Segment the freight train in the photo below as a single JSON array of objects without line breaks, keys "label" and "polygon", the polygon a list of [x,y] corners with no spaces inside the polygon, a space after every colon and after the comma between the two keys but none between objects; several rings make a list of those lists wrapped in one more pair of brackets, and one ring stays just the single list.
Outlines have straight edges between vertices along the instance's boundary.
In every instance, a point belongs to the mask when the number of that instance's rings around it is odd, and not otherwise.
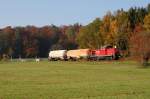
[{"label": "freight train", "polygon": [[118,49],[111,46],[105,46],[107,47],[102,47],[104,48],[94,50],[90,49],[82,49],[68,50],[69,51],[65,50],[57,50],[51,51],[49,52],[49,56],[48,58],[50,61],[55,60],[74,60],[72,61],[84,59],[87,60],[105,60],[103,59],[115,60],[119,59],[120,55],[120,53]]}]

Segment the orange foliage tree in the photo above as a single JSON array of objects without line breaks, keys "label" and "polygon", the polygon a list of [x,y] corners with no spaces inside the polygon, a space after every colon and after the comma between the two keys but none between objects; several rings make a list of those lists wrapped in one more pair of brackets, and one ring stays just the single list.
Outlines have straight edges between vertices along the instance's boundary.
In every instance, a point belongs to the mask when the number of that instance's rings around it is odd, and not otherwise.
[{"label": "orange foliage tree", "polygon": [[130,39],[130,47],[131,55],[140,62],[141,62],[143,66],[147,66],[148,65],[148,61],[150,57],[150,44],[149,46],[150,42],[150,32],[138,32],[140,33],[135,33],[134,36],[133,35]]}]

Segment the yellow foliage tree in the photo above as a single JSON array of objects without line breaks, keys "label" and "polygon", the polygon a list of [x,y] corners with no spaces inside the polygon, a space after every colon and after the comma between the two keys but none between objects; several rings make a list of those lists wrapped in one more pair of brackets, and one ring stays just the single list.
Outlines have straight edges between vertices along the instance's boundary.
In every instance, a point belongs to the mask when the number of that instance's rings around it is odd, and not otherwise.
[{"label": "yellow foliage tree", "polygon": [[145,31],[150,31],[150,15],[149,13],[146,17],[145,15],[144,22],[144,28],[147,30]]}]

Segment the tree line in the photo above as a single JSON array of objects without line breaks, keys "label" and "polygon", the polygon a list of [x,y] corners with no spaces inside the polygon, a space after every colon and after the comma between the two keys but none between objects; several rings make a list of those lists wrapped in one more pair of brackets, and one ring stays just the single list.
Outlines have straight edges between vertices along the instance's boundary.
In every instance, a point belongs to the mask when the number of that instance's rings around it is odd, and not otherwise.
[{"label": "tree line", "polygon": [[53,25],[45,26],[40,28],[33,26],[19,27],[15,27],[13,28],[9,26],[0,30],[0,54],[1,58],[5,55],[10,56],[14,58],[18,58],[20,57],[24,58],[43,57],[47,57],[50,50],[61,49],[74,49],[78,47],[78,45],[75,41],[76,35],[79,30],[80,27],[82,27],[78,24],[73,24],[75,25],[56,27],[58,26]]},{"label": "tree line", "polygon": [[[47,57],[50,50],[61,49],[65,49],[88,48],[97,49],[103,47],[101,46],[108,45],[117,46],[118,50],[119,48],[123,54],[123,56],[127,56],[132,54],[132,50],[135,50],[136,47],[131,45],[137,45],[137,38],[139,41],[143,37],[147,37],[147,43],[148,43],[150,31],[150,4],[148,4],[146,8],[140,7],[131,7],[129,10],[125,11],[124,9],[120,9],[114,12],[110,12],[106,13],[103,18],[97,18],[92,22],[87,25],[83,26],[82,25],[77,23],[73,25],[66,26],[66,25],[62,26],[48,25],[49,26],[39,27],[33,26],[19,27],[15,27],[13,28],[9,26],[0,30],[0,55],[1,59],[4,55],[12,56],[11,57],[15,58],[22,57],[26,58],[33,57]],[[146,35],[147,36],[142,36],[138,34]],[[145,38],[143,38],[143,43],[144,41]],[[141,46],[142,48],[142,43]]]}]

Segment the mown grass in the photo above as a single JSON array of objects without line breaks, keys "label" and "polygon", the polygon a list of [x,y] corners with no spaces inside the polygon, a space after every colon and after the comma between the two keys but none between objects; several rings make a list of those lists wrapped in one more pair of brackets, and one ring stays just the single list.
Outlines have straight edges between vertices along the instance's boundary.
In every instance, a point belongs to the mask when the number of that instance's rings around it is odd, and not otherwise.
[{"label": "mown grass", "polygon": [[137,68],[136,63],[132,62],[58,62],[48,62],[44,61],[39,63],[33,62],[7,62],[0,63],[0,99],[149,99],[150,95],[150,68]]}]

